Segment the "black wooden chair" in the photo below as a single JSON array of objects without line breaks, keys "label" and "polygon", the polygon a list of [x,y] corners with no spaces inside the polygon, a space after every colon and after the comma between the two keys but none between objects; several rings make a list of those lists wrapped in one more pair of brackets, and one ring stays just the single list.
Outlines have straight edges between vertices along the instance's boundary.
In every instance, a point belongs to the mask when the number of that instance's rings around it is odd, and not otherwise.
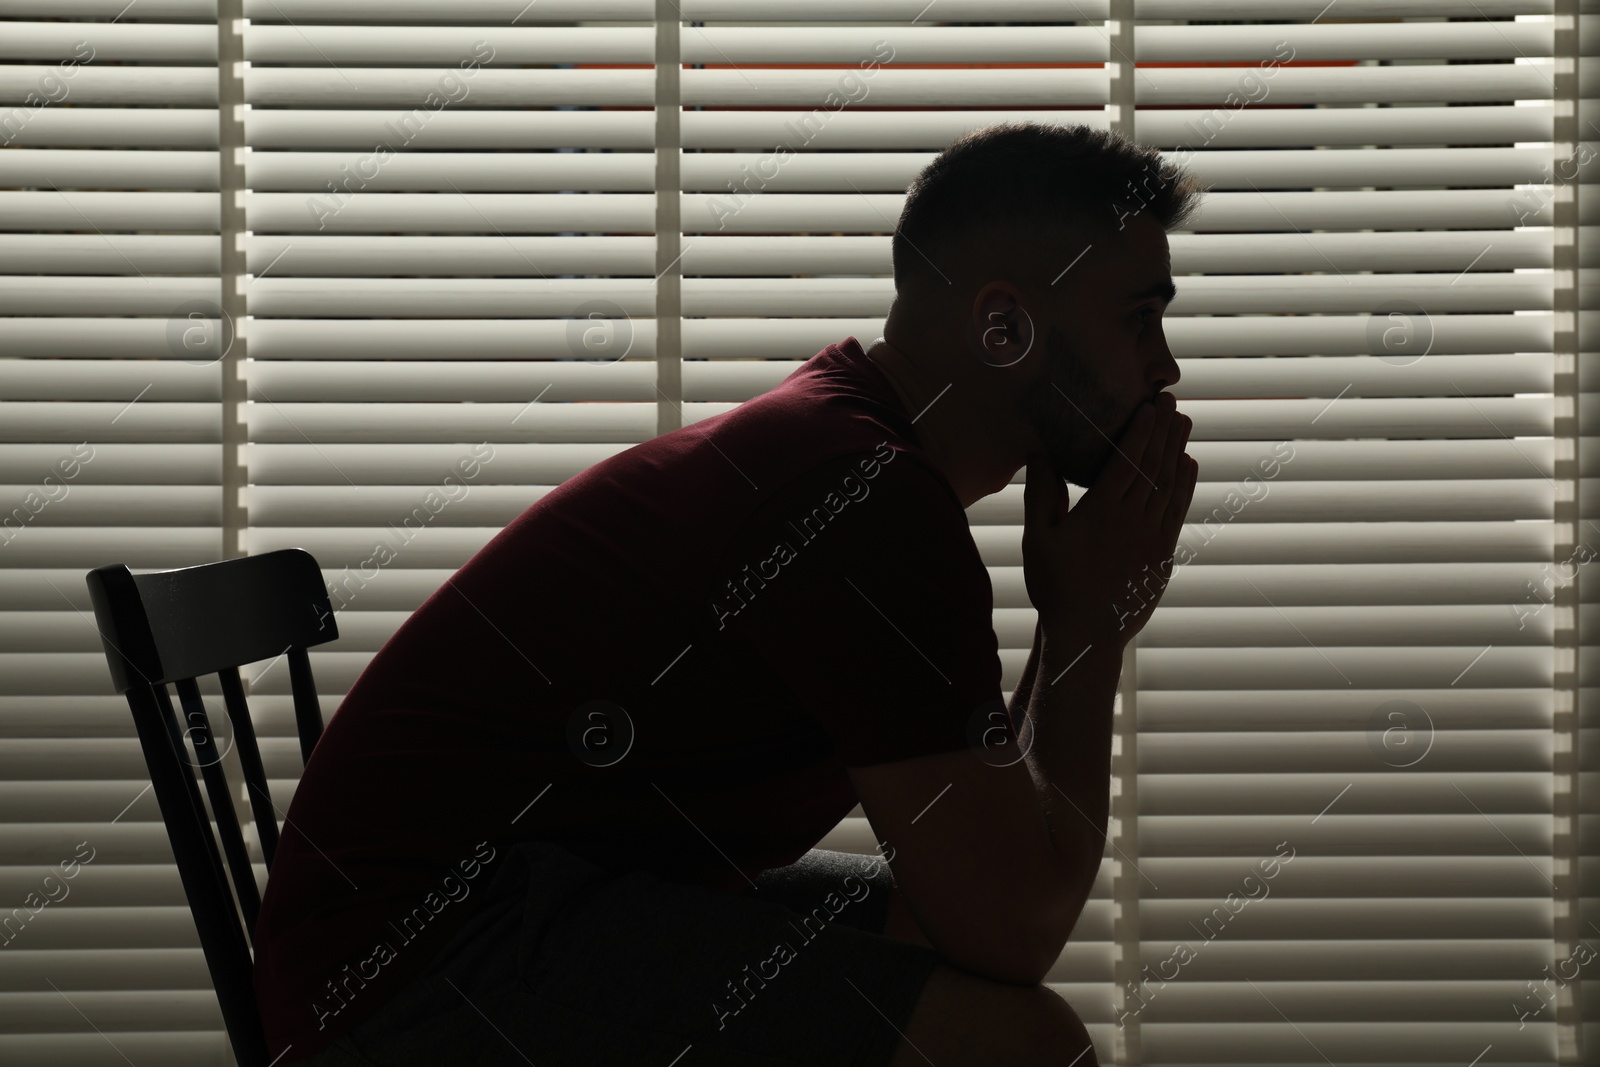
[{"label": "black wooden chair", "polygon": [[[126,695],[238,1066],[268,1067],[266,1044],[253,990],[251,949],[261,899],[221,762],[225,754],[203,704],[196,678],[217,673],[238,753],[265,862],[270,871],[280,834],[238,670],[241,665],[287,656],[302,758],[307,761],[324,728],[306,649],[338,638],[338,633],[319,566],[309,552],[293,548],[202,565],[137,575],[121,564],[98,567],[85,575],[114,687]],[[192,771],[201,768],[221,839],[220,852]],[[181,728],[166,687],[175,684],[188,727]],[[233,891],[222,862],[225,855]]]}]

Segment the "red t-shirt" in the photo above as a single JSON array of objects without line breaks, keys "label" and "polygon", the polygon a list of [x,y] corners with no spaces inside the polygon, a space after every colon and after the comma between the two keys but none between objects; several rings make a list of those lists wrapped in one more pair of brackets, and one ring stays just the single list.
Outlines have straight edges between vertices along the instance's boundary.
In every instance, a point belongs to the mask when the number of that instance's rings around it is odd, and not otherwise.
[{"label": "red t-shirt", "polygon": [[610,872],[639,869],[735,892],[762,870],[798,861],[858,803],[845,769],[953,750],[972,744],[1003,699],[990,581],[955,492],[927,455],[888,380],[852,338],[821,350],[774,389],[729,411],[641,443],[566,480],[511,522],[416,610],[369,663],[329,722],[293,797],[256,928],[255,982],[270,1053],[285,1064],[317,1052],[369,1015],[429,962],[467,918],[507,847],[527,839],[555,840]]}]

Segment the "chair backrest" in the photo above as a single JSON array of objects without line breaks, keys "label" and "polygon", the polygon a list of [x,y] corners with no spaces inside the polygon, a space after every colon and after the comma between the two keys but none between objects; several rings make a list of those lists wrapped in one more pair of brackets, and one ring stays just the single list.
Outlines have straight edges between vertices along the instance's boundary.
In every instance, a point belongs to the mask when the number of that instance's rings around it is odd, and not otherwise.
[{"label": "chair backrest", "polygon": [[[254,996],[251,953],[261,898],[221,763],[226,753],[202,701],[197,678],[218,675],[259,838],[269,872],[278,842],[278,826],[238,670],[241,665],[287,656],[302,759],[307,761],[324,728],[306,649],[338,638],[338,631],[319,566],[309,552],[293,548],[190,567],[136,575],[123,563],[98,567],[85,575],[113,684],[127,699],[239,1067],[267,1067],[265,1039]],[[200,767],[221,841],[220,850],[193,774]],[[166,684],[175,685],[183,710],[183,726],[177,719]],[[233,889],[222,864],[225,855]]]}]

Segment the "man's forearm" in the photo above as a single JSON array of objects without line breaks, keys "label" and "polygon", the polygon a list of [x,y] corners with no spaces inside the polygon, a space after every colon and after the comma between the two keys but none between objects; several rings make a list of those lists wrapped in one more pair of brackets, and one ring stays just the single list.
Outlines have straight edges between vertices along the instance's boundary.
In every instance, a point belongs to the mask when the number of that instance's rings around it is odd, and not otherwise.
[{"label": "man's forearm", "polygon": [[1009,707],[1010,716],[1014,729],[1020,734],[1024,726],[1037,672],[1042,638],[1042,622],[1036,624],[1032,647],[1020,680],[1013,692]]},{"label": "man's forearm", "polygon": [[1019,743],[1037,786],[1055,850],[1080,872],[1079,897],[1087,899],[1103,855],[1109,809],[1113,708],[1122,666],[1122,648],[1116,641],[1095,643],[1075,636],[1069,631],[1048,631],[1040,626],[1029,662],[1036,670],[1017,688],[1027,685],[1026,721],[1018,728]]}]

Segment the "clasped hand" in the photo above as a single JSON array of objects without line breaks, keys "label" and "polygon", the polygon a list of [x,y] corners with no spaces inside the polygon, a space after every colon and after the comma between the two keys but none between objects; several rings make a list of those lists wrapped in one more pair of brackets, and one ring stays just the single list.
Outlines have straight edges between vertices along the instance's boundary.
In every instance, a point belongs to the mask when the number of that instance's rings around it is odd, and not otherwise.
[{"label": "clasped hand", "polygon": [[1046,632],[1072,633],[1074,640],[1127,645],[1148,621],[1170,578],[1175,545],[1192,500],[1198,474],[1198,463],[1184,451],[1192,426],[1190,418],[1176,411],[1176,399],[1165,391],[1139,407],[1122,434],[1106,467],[1069,511],[1066,485],[1042,454],[1030,455],[1026,469],[1025,522],[1022,544],[1026,589]]}]

